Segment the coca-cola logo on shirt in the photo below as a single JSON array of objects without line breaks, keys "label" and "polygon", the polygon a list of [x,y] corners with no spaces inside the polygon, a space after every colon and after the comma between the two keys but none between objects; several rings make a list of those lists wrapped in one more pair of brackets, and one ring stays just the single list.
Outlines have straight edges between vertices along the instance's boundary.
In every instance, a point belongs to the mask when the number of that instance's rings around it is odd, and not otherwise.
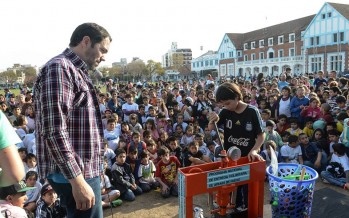
[{"label": "coca-cola logo on shirt", "polygon": [[229,136],[228,141],[229,142],[239,146],[242,146],[247,147],[249,143],[249,140],[251,139],[245,138],[235,138],[231,136]]}]

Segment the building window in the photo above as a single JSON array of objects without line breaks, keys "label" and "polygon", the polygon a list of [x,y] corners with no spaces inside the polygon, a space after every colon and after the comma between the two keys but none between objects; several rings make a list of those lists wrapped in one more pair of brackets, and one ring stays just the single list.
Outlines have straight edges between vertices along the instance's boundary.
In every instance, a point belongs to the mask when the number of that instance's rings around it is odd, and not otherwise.
[{"label": "building window", "polygon": [[237,56],[240,57],[242,56],[242,52],[241,51],[237,51]]},{"label": "building window", "polygon": [[225,58],[225,54],[223,53],[221,53],[220,56],[221,59],[224,59]]},{"label": "building window", "polygon": [[259,59],[264,59],[264,52],[260,52],[259,55]]},{"label": "building window", "polygon": [[340,32],[338,33],[334,33],[333,36],[333,41],[334,43],[343,42],[344,40],[344,32]]},{"label": "building window", "polygon": [[326,14],[322,14],[322,19],[325,19],[326,18]]},{"label": "building window", "polygon": [[228,75],[233,75],[233,71],[234,69],[233,65],[228,65]]},{"label": "building window", "polygon": [[344,32],[340,32],[340,42],[343,42],[344,40]]},{"label": "building window", "polygon": [[289,51],[289,56],[295,56],[295,49],[294,48],[290,48]]},{"label": "building window", "polygon": [[251,60],[255,60],[256,58],[255,59],[255,54],[251,54]]},{"label": "building window", "polygon": [[295,33],[291,33],[290,35],[289,33],[289,41],[290,43],[295,41]]},{"label": "building window", "polygon": [[318,36],[315,38],[316,40],[315,42],[317,46],[318,45],[320,44],[320,37]]},{"label": "building window", "polygon": [[342,64],[343,62],[342,55],[333,55],[335,56],[330,56],[330,69],[333,70],[338,71],[342,71]]},{"label": "building window", "polygon": [[247,50],[248,46],[247,43],[244,43],[244,50]]},{"label": "building window", "polygon": [[254,49],[255,47],[255,42],[251,42],[251,49]]},{"label": "building window", "polygon": [[200,62],[201,66],[202,68],[203,66],[203,61]]},{"label": "building window", "polygon": [[282,48],[281,50],[278,50],[278,56],[279,58],[284,56],[284,52]]},{"label": "building window", "polygon": [[328,14],[328,17],[331,17],[332,15],[330,11]]},{"label": "building window", "polygon": [[268,41],[268,46],[272,46],[273,44],[273,38],[269,38]]},{"label": "building window", "polygon": [[218,65],[218,60],[215,60],[215,65]]},{"label": "building window", "polygon": [[322,70],[322,58],[320,57],[313,57],[309,59],[311,60],[310,61],[311,71],[314,72],[319,72],[317,71]]},{"label": "building window", "polygon": [[264,47],[264,38],[263,40],[259,40],[259,47]]},{"label": "building window", "polygon": [[210,60],[210,66],[214,65],[213,64],[213,60]]},{"label": "building window", "polygon": [[229,57],[232,58],[233,56],[233,51],[229,52]]},{"label": "building window", "polygon": [[244,61],[248,61],[248,55],[244,55]]},{"label": "building window", "polygon": [[278,36],[278,44],[283,44],[284,42],[284,36]]},{"label": "building window", "polygon": [[310,46],[313,46],[314,44],[314,37],[311,37],[310,40],[309,44],[310,42]]},{"label": "building window", "polygon": [[208,66],[209,65],[209,61],[207,59],[205,62],[205,66]]}]

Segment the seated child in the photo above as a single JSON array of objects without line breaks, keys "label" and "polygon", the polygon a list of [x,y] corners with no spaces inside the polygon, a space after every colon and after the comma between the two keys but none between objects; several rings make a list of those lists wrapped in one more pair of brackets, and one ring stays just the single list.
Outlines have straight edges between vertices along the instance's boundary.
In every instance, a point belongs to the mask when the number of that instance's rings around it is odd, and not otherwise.
[{"label": "seated child", "polygon": [[138,168],[140,163],[140,159],[138,159],[138,150],[133,146],[132,145],[129,149],[129,153],[127,153],[126,160],[125,162],[128,164],[129,164],[131,171],[135,178],[136,182],[138,181]]},{"label": "seated child", "polygon": [[149,156],[147,151],[142,151],[141,156],[141,160],[140,165],[138,169],[139,186],[140,186],[143,192],[148,192],[152,189],[157,189],[155,188],[159,187],[159,183],[155,180],[154,174],[156,170],[155,164],[151,161],[153,160],[149,160]]},{"label": "seated child", "polygon": [[185,152],[184,157],[184,166],[200,165],[201,164],[212,162],[210,158],[202,153],[199,149],[198,143],[196,142],[192,142],[188,144],[188,150]]},{"label": "seated child", "polygon": [[209,155],[208,155],[212,162],[213,160],[214,162],[214,158],[215,146],[216,146],[215,142],[211,141],[208,141],[206,144],[210,152],[209,151]]},{"label": "seated child", "polygon": [[302,156],[304,164],[305,165],[315,169],[316,170],[320,172],[326,166],[327,160],[327,155],[320,149],[319,148],[316,143],[312,142],[309,142],[309,138],[308,137],[304,132],[299,135],[299,139],[302,152]]},{"label": "seated child", "polygon": [[138,132],[133,132],[132,135],[132,141],[128,144],[127,149],[127,153],[129,153],[130,146],[131,147],[135,147],[135,148],[137,151],[138,155],[137,159],[140,159],[140,155],[142,151],[147,149],[146,144],[144,141],[141,141],[140,133]]},{"label": "seated child", "polygon": [[289,122],[290,122],[290,126],[292,126],[288,129],[286,131],[290,132],[291,135],[294,135],[298,137],[300,133],[304,132],[299,128],[298,120],[295,118],[291,118]]},{"label": "seated child", "polygon": [[171,156],[176,156],[180,163],[182,164],[182,149],[178,144],[178,143],[177,139],[173,136],[172,136],[170,137],[169,137],[167,141],[169,145],[169,149],[168,147],[170,153],[168,154]]},{"label": "seated child", "polygon": [[323,180],[324,183],[328,183],[342,187],[348,190],[349,186],[349,161],[348,157],[345,152],[345,148],[344,144],[340,143],[337,143],[333,145],[333,150],[334,150],[330,163],[326,168],[326,170],[321,172],[321,176]]},{"label": "seated child", "polygon": [[314,132],[313,126],[313,122],[312,118],[305,118],[305,128],[304,126],[303,131],[308,137],[312,137],[312,136]]},{"label": "seated child", "polygon": [[24,208],[30,211],[30,212],[34,212],[36,209],[36,201],[39,199],[40,195],[41,188],[42,186],[40,182],[38,182],[38,173],[34,171],[28,171],[25,178],[26,186],[29,187],[35,187],[35,189],[29,190],[26,193],[26,194],[28,198],[24,203]]},{"label": "seated child", "polygon": [[37,172],[37,158],[34,154],[30,153],[26,156],[26,164],[24,165],[25,173],[27,173],[29,171],[33,171]]},{"label": "seated child", "polygon": [[[278,132],[274,130],[275,125],[274,121],[270,120],[267,120],[266,122],[266,126],[265,130],[266,134],[265,140],[264,142],[271,140],[275,142],[277,146],[275,151],[279,151],[281,146],[283,145],[283,142],[281,137]],[[266,149],[265,142],[262,149],[264,150]]]},{"label": "seated child", "polygon": [[110,189],[112,188],[110,180],[108,176],[107,174],[106,176],[107,165],[107,161],[108,161],[105,157],[104,162],[104,173],[101,177],[101,182],[100,187],[101,185],[101,190],[102,206],[103,208],[111,206],[117,206],[121,205],[122,201],[122,200],[116,198],[120,197],[120,191],[118,190],[114,190]]},{"label": "seated child", "polygon": [[115,158],[116,156],[114,151],[108,147],[108,143],[105,139],[104,141],[104,158],[106,158],[107,162],[104,164],[107,164],[107,168],[111,169],[111,168],[115,161]]},{"label": "seated child", "polygon": [[126,150],[120,148],[116,150],[116,162],[113,164],[112,169],[112,175],[114,183],[114,187],[118,190],[120,191],[121,197],[123,199],[129,201],[134,201],[135,199],[135,195],[139,195],[142,194],[142,189],[138,186],[136,184],[135,179],[130,166],[129,164],[125,162],[126,160]]},{"label": "seated child", "polygon": [[147,149],[146,150],[148,153],[149,159],[155,164],[157,164],[159,160],[157,152],[157,146],[154,140],[152,139],[150,139],[146,144]]},{"label": "seated child", "polygon": [[116,120],[112,118],[107,121],[107,127],[104,131],[104,137],[108,142],[108,147],[114,151],[118,148],[117,146],[120,139],[120,134],[119,130],[116,129]]},{"label": "seated child", "polygon": [[302,151],[300,146],[298,142],[298,136],[294,135],[290,135],[288,141],[288,145],[285,145],[281,147],[281,151],[280,152],[284,162],[287,163],[292,163],[303,164]]},{"label": "seated child", "polygon": [[10,217],[20,218],[24,218],[28,217],[26,211],[22,208],[24,207],[24,203],[27,199],[26,191],[27,193],[27,191],[35,189],[37,187],[27,187],[25,183],[26,182],[21,181],[20,182],[9,186],[4,187],[0,187],[0,208],[5,210],[7,215]]},{"label": "seated child", "polygon": [[130,117],[129,123],[129,127],[131,132],[136,132],[141,133],[143,130],[142,126],[139,122],[138,124],[138,115],[136,114],[131,114]]},{"label": "seated child", "polygon": [[276,156],[278,160],[278,162],[281,162],[281,158],[280,153],[276,150],[277,148],[276,143],[274,141],[270,140],[264,143],[265,148],[266,149],[261,152],[261,155],[266,162],[266,165],[267,167],[270,166],[271,160],[271,151],[270,147],[272,147],[274,149]]},{"label": "seated child", "polygon": [[65,208],[61,206],[60,201],[58,197],[56,192],[53,189],[49,183],[45,184],[44,185],[41,190],[41,197],[38,201],[37,203],[36,214],[35,218],[63,218],[67,217],[67,213]]},{"label": "seated child", "polygon": [[160,183],[161,191],[161,196],[165,198],[170,197],[170,195],[174,196],[178,196],[178,168],[180,167],[180,163],[176,157],[174,156],[169,156],[169,152],[168,148],[164,147],[161,147],[158,151],[158,155],[161,159],[158,164],[156,168],[156,180]]}]

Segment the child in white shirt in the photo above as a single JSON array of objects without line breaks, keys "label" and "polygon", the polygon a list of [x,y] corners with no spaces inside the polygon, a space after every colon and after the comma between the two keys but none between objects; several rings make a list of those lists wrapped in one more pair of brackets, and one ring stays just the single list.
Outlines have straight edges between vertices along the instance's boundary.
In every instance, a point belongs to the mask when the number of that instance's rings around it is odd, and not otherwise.
[{"label": "child in white shirt", "polygon": [[290,135],[288,140],[288,145],[285,145],[281,147],[281,155],[285,163],[292,163],[303,164],[302,151],[300,146],[298,142],[298,136],[294,135]]}]

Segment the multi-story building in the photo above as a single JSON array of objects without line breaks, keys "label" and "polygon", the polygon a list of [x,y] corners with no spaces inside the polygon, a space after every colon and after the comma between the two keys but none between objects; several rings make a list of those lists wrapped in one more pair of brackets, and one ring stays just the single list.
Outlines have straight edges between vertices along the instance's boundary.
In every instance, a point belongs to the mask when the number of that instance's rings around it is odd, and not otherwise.
[{"label": "multi-story building", "polygon": [[302,33],[314,17],[313,15],[279,24],[267,27],[253,31],[241,34],[237,33],[226,33],[218,50],[219,64],[219,73],[220,77],[241,76],[251,76],[260,73],[267,75],[278,75],[287,68],[291,68],[295,74],[299,74],[304,73],[304,59],[303,44],[301,36]]},{"label": "multi-story building", "polygon": [[[349,65],[349,5],[332,3],[325,3],[317,14],[271,26],[245,33],[226,33],[221,42],[217,53],[219,77],[226,78],[240,76],[250,77],[260,73],[273,76],[280,75],[287,68],[291,68],[291,73],[297,75],[314,72],[322,70],[326,73],[332,70],[341,72],[348,71]],[[195,71],[205,66],[200,60],[201,56],[193,60],[192,66]]]},{"label": "multi-story building", "polygon": [[313,19],[304,32],[304,47],[306,56],[305,63],[305,72],[315,72],[322,70],[325,72],[329,72],[333,70],[340,72],[347,70],[349,65],[348,61],[349,43],[349,5],[333,3],[325,3],[323,6]]},{"label": "multi-story building", "polygon": [[192,59],[192,50],[189,48],[182,48],[178,49],[177,47],[177,43],[176,42],[172,42],[171,48],[167,53],[162,56],[162,67],[165,68],[179,68],[182,66],[190,64]]},{"label": "multi-story building", "polygon": [[205,75],[203,74],[210,74],[214,76],[218,76],[216,75],[215,75],[218,71],[218,66],[219,60],[217,54],[218,54],[217,51],[215,51],[209,50],[209,51],[200,56],[199,57],[192,60],[191,65],[192,72],[195,72],[197,77],[201,77]]}]

